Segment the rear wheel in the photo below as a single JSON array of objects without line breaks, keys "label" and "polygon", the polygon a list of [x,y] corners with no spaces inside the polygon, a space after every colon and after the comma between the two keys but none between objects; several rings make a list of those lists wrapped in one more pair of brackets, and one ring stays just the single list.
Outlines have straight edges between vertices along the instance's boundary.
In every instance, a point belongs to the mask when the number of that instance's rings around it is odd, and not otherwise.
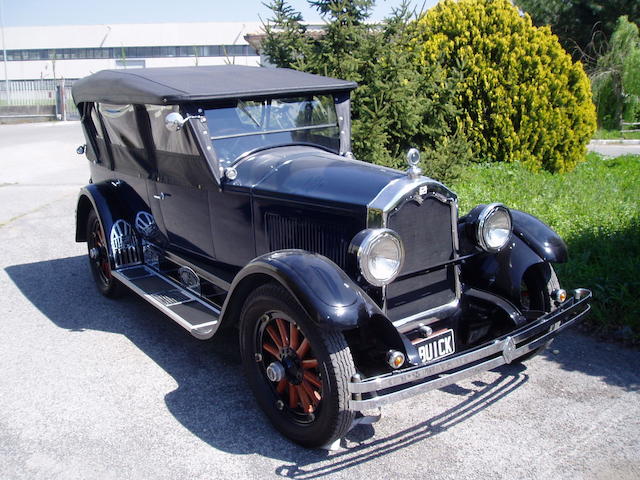
[{"label": "rear wheel", "polygon": [[[521,306],[524,311],[536,311],[541,313],[548,313],[558,308],[553,298],[553,293],[561,288],[555,272],[552,266],[548,264],[540,264],[530,268],[526,271],[521,284],[520,300]],[[524,362],[545,350],[547,344],[521,357],[519,361]]]},{"label": "rear wheel", "polygon": [[355,414],[348,406],[349,398],[348,383],[355,370],[350,351],[342,332],[322,330],[316,327],[287,291],[279,285],[267,284],[256,289],[248,298],[241,314],[240,337],[243,366],[250,386],[258,402],[276,429],[292,440],[306,447],[320,447],[344,436],[352,424]]},{"label": "rear wheel", "polygon": [[115,298],[122,295],[123,291],[123,287],[111,274],[111,268],[108,253],[108,246],[103,228],[99,218],[93,208],[89,214],[87,220],[87,230],[86,235],[90,268],[98,290],[105,296],[111,298]]}]

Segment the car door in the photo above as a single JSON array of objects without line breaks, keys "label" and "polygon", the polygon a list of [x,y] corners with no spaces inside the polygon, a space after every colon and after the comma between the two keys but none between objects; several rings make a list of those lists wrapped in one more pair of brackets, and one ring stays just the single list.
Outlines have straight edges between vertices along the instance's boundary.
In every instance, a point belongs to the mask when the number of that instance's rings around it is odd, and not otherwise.
[{"label": "car door", "polygon": [[161,215],[162,221],[157,223],[168,239],[171,248],[208,258],[215,258],[211,230],[211,222],[209,208],[209,189],[218,187],[205,159],[201,157],[193,140],[191,131],[188,125],[174,133],[165,128],[164,119],[167,114],[178,109],[174,106],[157,106],[147,105],[154,143],[157,168],[157,174],[154,190],[149,197],[153,216]]}]

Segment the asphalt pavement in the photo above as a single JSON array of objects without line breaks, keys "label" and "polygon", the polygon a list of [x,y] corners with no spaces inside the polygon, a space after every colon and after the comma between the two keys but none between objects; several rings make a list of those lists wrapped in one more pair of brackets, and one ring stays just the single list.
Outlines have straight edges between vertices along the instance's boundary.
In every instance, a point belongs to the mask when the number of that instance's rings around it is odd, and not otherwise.
[{"label": "asphalt pavement", "polygon": [[640,141],[628,141],[609,141],[591,142],[588,146],[588,150],[598,153],[607,157],[614,157],[631,154],[636,155],[640,155]]},{"label": "asphalt pavement", "polygon": [[101,297],[92,283],[86,259],[86,245],[74,243],[74,214],[77,191],[88,179],[87,160],[75,154],[75,147],[84,142],[78,122],[0,126],[0,279],[2,326],[0,333],[0,479],[111,479],[318,478],[547,479],[640,479],[640,353],[569,331],[558,339],[551,350],[523,365],[509,365],[446,388],[383,408],[383,420],[372,426],[361,426],[349,433],[340,451],[308,451],[284,439],[271,428],[249,392],[241,371],[236,336],[231,331],[202,343],[133,294],[115,302]]}]

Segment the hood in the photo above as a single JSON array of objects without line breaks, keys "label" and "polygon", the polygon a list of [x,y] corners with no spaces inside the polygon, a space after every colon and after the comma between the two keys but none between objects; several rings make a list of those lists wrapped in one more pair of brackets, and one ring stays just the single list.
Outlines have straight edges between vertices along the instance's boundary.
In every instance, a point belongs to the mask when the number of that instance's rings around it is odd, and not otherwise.
[{"label": "hood", "polygon": [[274,148],[251,155],[236,165],[238,175],[233,185],[252,189],[253,193],[260,196],[279,196],[300,197],[311,200],[319,200],[324,202],[368,205],[389,182],[405,175],[395,170],[378,166],[347,158],[312,147],[291,146]]}]

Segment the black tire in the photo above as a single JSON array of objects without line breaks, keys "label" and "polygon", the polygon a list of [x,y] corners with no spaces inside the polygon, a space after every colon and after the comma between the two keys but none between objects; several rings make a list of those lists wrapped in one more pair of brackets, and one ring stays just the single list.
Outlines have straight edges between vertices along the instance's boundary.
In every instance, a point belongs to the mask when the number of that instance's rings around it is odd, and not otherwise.
[{"label": "black tire", "polygon": [[[318,329],[287,291],[277,284],[266,284],[256,289],[246,300],[240,318],[240,343],[243,367],[249,384],[260,406],[276,429],[293,441],[308,448],[322,447],[342,437],[348,432],[356,413],[349,409],[349,397],[348,384],[355,370],[350,350],[342,332]],[[278,381],[271,381],[267,376],[267,367],[272,363],[280,363],[286,372],[284,378]],[[306,341],[309,347],[305,353],[303,347]]]},{"label": "black tire", "polygon": [[[548,264],[541,264],[530,268],[525,273],[521,287],[521,296],[520,300],[521,306],[524,310],[534,310],[546,313],[553,312],[557,307],[552,298],[552,294],[560,288],[559,282],[552,266]],[[518,359],[519,362],[525,362],[543,351],[547,348],[548,343],[526,354]]]},{"label": "black tire", "polygon": [[525,273],[521,286],[521,305],[524,310],[535,310],[542,311],[546,313],[553,311],[557,308],[551,297],[553,293],[560,288],[556,274],[552,266],[548,264],[539,264],[528,269]]},{"label": "black tire", "polygon": [[97,288],[101,294],[109,298],[116,298],[121,296],[124,292],[124,286],[111,275],[111,268],[108,255],[108,246],[104,229],[100,220],[95,211],[92,208],[87,217],[86,232],[89,265]]}]

